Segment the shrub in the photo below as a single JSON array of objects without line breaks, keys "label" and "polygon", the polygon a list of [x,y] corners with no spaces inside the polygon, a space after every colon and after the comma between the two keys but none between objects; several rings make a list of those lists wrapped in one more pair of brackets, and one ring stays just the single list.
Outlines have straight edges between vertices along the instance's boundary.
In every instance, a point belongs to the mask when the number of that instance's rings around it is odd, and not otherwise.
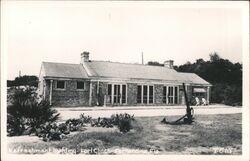
[{"label": "shrub", "polygon": [[113,126],[117,126],[120,131],[121,132],[125,133],[131,130],[134,127],[131,125],[131,121],[134,121],[134,115],[130,115],[126,113],[122,114],[114,114],[109,118],[100,118],[100,117],[95,120],[92,120],[91,126],[100,127],[112,128]]},{"label": "shrub", "polygon": [[132,123],[134,123],[135,122],[134,115],[130,115],[126,113],[118,115],[116,115],[116,119],[114,120],[118,121],[118,124],[117,125],[120,131],[124,133],[128,132],[132,129],[134,128]]},{"label": "shrub", "polygon": [[224,99],[225,101],[223,102],[227,105],[233,105],[231,106],[237,105],[241,105],[242,103],[242,88],[241,86],[231,85],[232,86],[227,86],[224,91]]},{"label": "shrub", "polygon": [[36,135],[43,138],[43,141],[47,141],[60,140],[64,138],[68,134],[71,132],[76,131],[81,131],[82,129],[82,127],[84,127],[86,123],[90,123],[92,120],[93,119],[89,116],[84,116],[84,114],[81,114],[79,119],[69,119],[64,122],[66,123],[61,123],[57,125],[56,123],[51,122],[47,122],[44,124],[40,125],[40,127],[36,129]]},{"label": "shrub", "polygon": [[12,115],[11,114],[7,114],[7,132],[9,136],[22,135],[22,134],[25,130],[25,124],[23,118],[19,118]]},{"label": "shrub", "polygon": [[113,127],[114,124],[113,123],[111,119],[109,118],[100,118],[100,117],[97,119],[92,121],[91,126],[100,127],[104,127],[109,128]]},{"label": "shrub", "polygon": [[16,89],[12,97],[12,101],[10,105],[7,106],[7,131],[9,136],[28,134],[36,132],[36,128],[37,128],[41,125],[47,122],[55,122],[59,117],[59,115],[56,110],[52,109],[48,101],[44,100],[38,102],[38,100],[36,96],[36,93],[30,88],[26,88],[28,89]]},{"label": "shrub", "polygon": [[89,116],[84,116],[84,114],[81,114],[79,119],[68,119],[65,123],[68,127],[69,125],[69,130],[72,131],[80,131],[83,129],[81,128],[85,126],[85,124],[89,124],[92,123],[92,118]]},{"label": "shrub", "polygon": [[64,137],[65,134],[63,134],[67,131],[67,127],[63,124],[60,124],[58,127],[56,123],[47,122],[44,124],[40,125],[40,127],[36,129],[36,134],[38,137],[42,137],[43,139],[43,141],[60,140]]},{"label": "shrub", "polygon": [[121,132],[125,133],[131,130],[132,129],[131,120],[126,118],[125,119],[121,119],[118,125],[118,127],[120,131]]},{"label": "shrub", "polygon": [[115,117],[113,114],[113,118],[111,115],[111,119],[112,117],[114,121],[114,124],[118,126],[118,128],[120,131],[121,132],[125,133],[129,131],[133,128],[131,123],[134,119],[134,115],[132,115],[132,116],[126,113],[122,114],[118,114],[120,115],[116,114]]},{"label": "shrub", "polygon": [[233,106],[236,105],[241,105],[242,103],[242,87],[241,85],[237,85],[231,84],[232,85],[226,84],[215,84],[211,89],[211,102],[214,103],[224,103],[224,104]]},{"label": "shrub", "polygon": [[70,133],[69,129],[66,123],[62,123],[58,125],[58,128],[61,133],[68,134]]},{"label": "shrub", "polygon": [[91,123],[92,121],[92,117],[89,116],[85,116],[83,112],[80,116],[80,119],[82,123]]}]

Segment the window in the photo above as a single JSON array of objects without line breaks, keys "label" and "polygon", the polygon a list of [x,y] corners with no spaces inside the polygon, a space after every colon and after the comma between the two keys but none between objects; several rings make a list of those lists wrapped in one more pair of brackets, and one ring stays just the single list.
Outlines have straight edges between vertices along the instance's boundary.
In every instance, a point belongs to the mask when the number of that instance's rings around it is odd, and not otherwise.
[{"label": "window", "polygon": [[65,89],[65,81],[57,81],[56,84],[56,88],[59,89]]},{"label": "window", "polygon": [[175,85],[174,90],[174,104],[177,104],[178,102],[178,89]]},{"label": "window", "polygon": [[111,104],[112,98],[112,84],[108,84],[108,92],[107,103]]},{"label": "window", "polygon": [[174,103],[173,98],[174,100],[173,95],[173,87],[168,87],[168,102],[169,104],[173,104]]},{"label": "window", "polygon": [[114,91],[113,100],[114,102],[112,103],[119,104],[120,102],[120,95],[121,97],[120,89],[120,85],[115,84],[114,87]]},{"label": "window", "polygon": [[81,81],[78,81],[77,84],[77,89],[85,89],[85,83]]},{"label": "window", "polygon": [[126,103],[126,85],[122,85],[122,104]]},{"label": "window", "polygon": [[143,86],[139,85],[137,87],[137,103],[140,103],[138,104],[142,103],[141,97],[141,93],[142,87]]},{"label": "window", "polygon": [[153,86],[149,86],[149,103],[152,104],[153,102]]},{"label": "window", "polygon": [[146,104],[147,104],[148,97],[147,96],[148,91],[146,90],[148,89],[146,85],[144,85],[143,88],[143,103]]},{"label": "window", "polygon": [[178,93],[179,95],[179,90],[178,86],[164,86],[163,89],[163,103],[168,104],[178,104],[178,98],[179,100]]},{"label": "window", "polygon": [[108,88],[107,103],[110,104],[126,104],[127,100],[127,85],[123,84],[108,84]]},{"label": "window", "polygon": [[163,103],[166,104],[167,102],[167,87],[165,85],[163,88]]},{"label": "window", "polygon": [[138,85],[137,88],[137,103],[139,104],[143,103],[144,104],[152,104],[153,102],[154,90],[153,86],[143,85]]}]

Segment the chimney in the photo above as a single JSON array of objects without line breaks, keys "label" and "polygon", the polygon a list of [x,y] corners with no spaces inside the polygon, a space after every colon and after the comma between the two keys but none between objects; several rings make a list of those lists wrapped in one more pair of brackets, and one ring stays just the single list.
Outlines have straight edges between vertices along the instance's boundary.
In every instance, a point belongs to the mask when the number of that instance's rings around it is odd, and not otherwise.
[{"label": "chimney", "polygon": [[86,62],[90,61],[89,60],[89,52],[83,51],[85,52],[81,53],[81,63]]},{"label": "chimney", "polygon": [[172,60],[166,60],[168,61],[164,61],[164,67],[166,67],[170,69],[173,69],[173,65],[174,61]]}]

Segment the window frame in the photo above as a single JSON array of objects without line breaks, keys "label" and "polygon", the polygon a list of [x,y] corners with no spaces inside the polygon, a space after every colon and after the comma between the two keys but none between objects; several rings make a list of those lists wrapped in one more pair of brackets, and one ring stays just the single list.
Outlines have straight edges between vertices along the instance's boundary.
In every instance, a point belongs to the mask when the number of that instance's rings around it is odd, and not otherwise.
[{"label": "window frame", "polygon": [[[154,86],[153,85],[148,85],[148,104],[154,104]],[[152,87],[152,96],[150,95],[150,88]],[[152,98],[151,98],[152,97]],[[152,101],[152,102],[151,102]]]},{"label": "window frame", "polygon": [[[137,84],[137,97],[136,97],[137,99],[137,104],[144,105],[150,105],[155,104],[155,88],[154,84]],[[150,88],[151,86],[153,91],[152,96],[152,102],[150,102]],[[139,97],[138,92],[138,89],[139,85],[141,89],[140,91],[141,95]],[[147,91],[146,95],[145,95],[144,91],[145,93],[144,87],[146,87],[146,93]],[[142,100],[141,101],[140,103],[138,100],[139,99],[138,98],[142,98],[140,99],[139,100]],[[146,100],[146,104],[145,101],[145,99]],[[145,98],[146,96],[146,99]]]},{"label": "window frame", "polygon": [[[178,85],[164,85],[163,87],[163,91],[162,95],[163,93],[162,102],[163,104],[172,105],[178,105],[179,103],[179,91],[180,89]],[[166,88],[166,96],[164,96],[164,88]]]},{"label": "window frame", "polygon": [[[128,85],[125,83],[108,83],[107,88],[106,103],[108,104],[117,105],[115,104],[123,105],[127,105],[128,93],[127,95],[128,89]],[[116,97],[113,97],[118,95],[120,97],[116,98],[118,97],[114,98]],[[123,85],[125,88],[125,90],[123,90]],[[115,87],[115,85],[117,90],[116,92]],[[119,99],[115,101],[114,99]],[[118,100],[118,103],[113,103],[116,102],[117,102]],[[122,92],[126,91],[125,92],[125,93]],[[116,93],[117,92],[119,93]]]},{"label": "window frame", "polygon": [[[76,90],[79,91],[85,91],[86,89],[86,85],[85,81],[76,81]],[[78,83],[83,83],[83,88],[78,88]]]},{"label": "window frame", "polygon": [[[136,96],[137,100],[137,104],[142,104],[142,85],[137,85],[137,98]],[[140,96],[139,94],[140,91]],[[139,90],[139,88],[140,88],[140,89]]]},{"label": "window frame", "polygon": [[[121,87],[122,91],[121,92],[121,104],[127,104],[127,85],[126,84],[122,84]],[[123,87],[125,87],[125,90],[124,89]],[[125,93],[123,92],[125,91]]]},{"label": "window frame", "polygon": [[[66,90],[66,81],[64,80],[56,80],[55,89],[58,90]],[[61,82],[59,81],[64,82],[64,88],[58,88],[58,85],[57,87],[58,83],[59,82]]]},{"label": "window frame", "polygon": [[167,103],[173,105],[174,103],[174,86],[168,86],[167,96],[168,100],[167,102],[169,102]]}]

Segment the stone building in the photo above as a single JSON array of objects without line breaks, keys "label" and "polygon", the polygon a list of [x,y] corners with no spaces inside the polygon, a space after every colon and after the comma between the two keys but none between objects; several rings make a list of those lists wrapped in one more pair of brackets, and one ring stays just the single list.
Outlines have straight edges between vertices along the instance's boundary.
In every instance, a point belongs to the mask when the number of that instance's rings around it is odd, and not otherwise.
[{"label": "stone building", "polygon": [[173,61],[171,60],[164,62],[164,66],[153,66],[138,64],[121,63],[105,61],[98,61],[90,60],[88,51],[81,54],[81,64],[52,63],[50,62],[43,62],[41,66],[39,77],[39,93],[42,98],[49,100],[53,106],[118,106],[155,105],[176,105],[185,104],[184,93],[182,83],[185,83],[185,87],[189,98],[194,96],[203,97],[209,102],[209,96],[211,84],[193,73],[184,73],[178,72],[173,69]]}]

